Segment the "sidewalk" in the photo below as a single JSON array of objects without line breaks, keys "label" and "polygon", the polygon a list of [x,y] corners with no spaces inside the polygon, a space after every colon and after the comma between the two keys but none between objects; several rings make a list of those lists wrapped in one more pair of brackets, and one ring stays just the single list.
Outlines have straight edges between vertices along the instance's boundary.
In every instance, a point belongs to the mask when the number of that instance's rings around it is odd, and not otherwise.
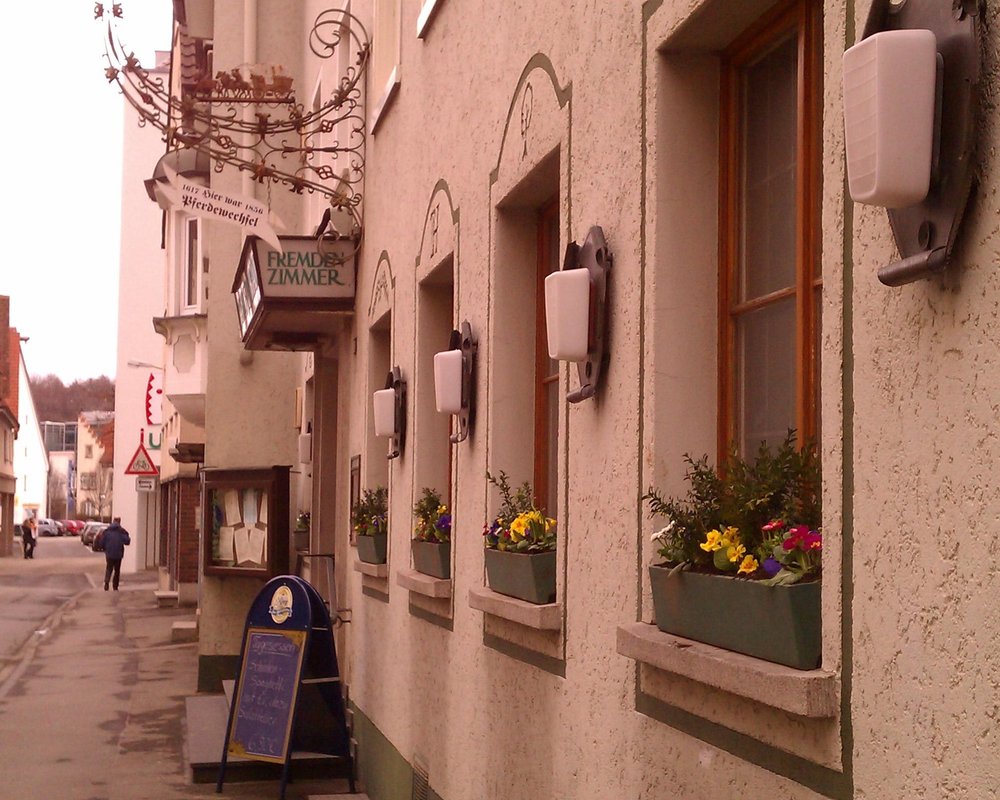
[{"label": "sidewalk", "polygon": [[[0,796],[14,798],[56,798],[60,800],[171,800],[182,798],[221,797],[273,800],[279,796],[279,782],[253,783],[226,782],[222,796],[216,794],[214,784],[192,785],[184,753],[185,698],[197,691],[197,643],[176,644],[171,641],[171,627],[174,621],[192,618],[192,609],[158,609],[153,593],[156,585],[152,574],[123,575],[120,592],[104,592],[99,583],[102,576],[89,567],[85,572],[93,588],[81,590],[46,620],[47,634],[28,641],[15,664],[0,676]],[[314,800],[347,791],[346,781],[300,781],[289,785],[285,796],[291,800],[308,797]]]}]

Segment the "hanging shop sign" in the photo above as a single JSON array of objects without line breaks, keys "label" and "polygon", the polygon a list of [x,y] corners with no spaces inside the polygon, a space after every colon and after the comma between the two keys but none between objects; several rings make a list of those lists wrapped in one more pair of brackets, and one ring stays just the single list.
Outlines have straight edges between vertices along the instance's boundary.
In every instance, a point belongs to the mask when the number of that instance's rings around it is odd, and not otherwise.
[{"label": "hanging shop sign", "polygon": [[260,237],[252,236],[245,241],[232,289],[236,304],[241,336],[247,350],[312,350],[330,333],[334,315],[353,312],[356,286],[355,261],[356,239],[348,236],[330,237],[280,236],[277,248]]},{"label": "hanging shop sign", "polygon": [[265,204],[250,196],[229,194],[189,180],[181,176],[170,165],[164,164],[164,171],[168,180],[164,183],[157,183],[154,190],[169,208],[179,210],[190,216],[239,226],[246,234],[257,236],[266,241],[279,251],[282,246],[272,224],[282,225]]}]

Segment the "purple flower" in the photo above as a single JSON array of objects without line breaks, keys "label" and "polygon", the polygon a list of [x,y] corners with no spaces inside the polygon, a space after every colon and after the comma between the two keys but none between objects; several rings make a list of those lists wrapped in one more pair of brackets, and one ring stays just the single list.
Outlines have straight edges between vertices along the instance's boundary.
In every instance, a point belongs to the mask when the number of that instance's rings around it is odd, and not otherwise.
[{"label": "purple flower", "polygon": [[763,561],[761,567],[768,576],[768,577],[772,577],[780,571],[782,567],[781,563],[771,556]]},{"label": "purple flower", "polygon": [[451,526],[451,515],[445,514],[439,517],[434,526],[439,531],[443,533],[450,532]]}]

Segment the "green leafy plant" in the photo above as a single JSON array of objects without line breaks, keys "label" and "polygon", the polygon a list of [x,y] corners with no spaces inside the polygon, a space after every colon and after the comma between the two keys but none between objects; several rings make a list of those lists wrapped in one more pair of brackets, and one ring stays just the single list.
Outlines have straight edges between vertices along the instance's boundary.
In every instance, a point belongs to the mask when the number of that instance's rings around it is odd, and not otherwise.
[{"label": "green leafy plant", "polygon": [[450,541],[451,533],[451,514],[438,493],[434,490],[424,487],[420,500],[414,505],[413,512],[416,519],[413,538],[420,541],[446,543]]},{"label": "green leafy plant", "polygon": [[366,536],[372,536],[387,533],[387,511],[388,491],[386,487],[377,487],[373,489],[365,489],[361,497],[352,510],[352,525],[357,535]]},{"label": "green leafy plant", "polygon": [[501,492],[501,507],[493,520],[484,524],[484,545],[489,549],[522,553],[538,553],[554,551],[556,547],[556,520],[547,517],[534,504],[530,483],[525,482],[515,489],[511,488],[507,474],[502,471],[496,476],[487,472],[487,480]]},{"label": "green leafy plant", "polygon": [[296,518],[296,528],[302,530],[308,530],[311,526],[311,513],[308,511],[299,511]]},{"label": "green leafy plant", "polygon": [[773,583],[790,583],[819,572],[821,549],[821,475],[818,457],[812,443],[797,448],[795,435],[792,430],[774,451],[764,442],[752,460],[745,460],[732,451],[718,472],[709,466],[707,456],[696,461],[686,454],[688,492],[684,497],[667,499],[651,487],[644,496],[651,516],[663,516],[666,525],[651,536],[663,560],[671,566],[725,574],[736,574]]}]

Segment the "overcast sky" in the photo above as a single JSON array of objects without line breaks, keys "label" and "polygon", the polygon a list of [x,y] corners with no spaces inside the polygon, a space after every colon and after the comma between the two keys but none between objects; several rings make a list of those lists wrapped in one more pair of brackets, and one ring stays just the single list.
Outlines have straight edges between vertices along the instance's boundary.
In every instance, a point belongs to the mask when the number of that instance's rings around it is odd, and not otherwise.
[{"label": "overcast sky", "polygon": [[[0,295],[10,295],[12,325],[28,340],[23,346],[27,368],[31,375],[55,374],[65,382],[107,375],[113,378],[116,360],[122,121],[122,97],[105,79],[103,58],[106,24],[94,19],[94,0],[31,0],[5,4],[0,34],[4,116],[0,137],[4,209],[2,213],[3,253],[0,257]],[[171,0],[123,0],[124,19],[120,24],[121,38],[145,66],[154,66],[153,50],[170,48]]]}]

